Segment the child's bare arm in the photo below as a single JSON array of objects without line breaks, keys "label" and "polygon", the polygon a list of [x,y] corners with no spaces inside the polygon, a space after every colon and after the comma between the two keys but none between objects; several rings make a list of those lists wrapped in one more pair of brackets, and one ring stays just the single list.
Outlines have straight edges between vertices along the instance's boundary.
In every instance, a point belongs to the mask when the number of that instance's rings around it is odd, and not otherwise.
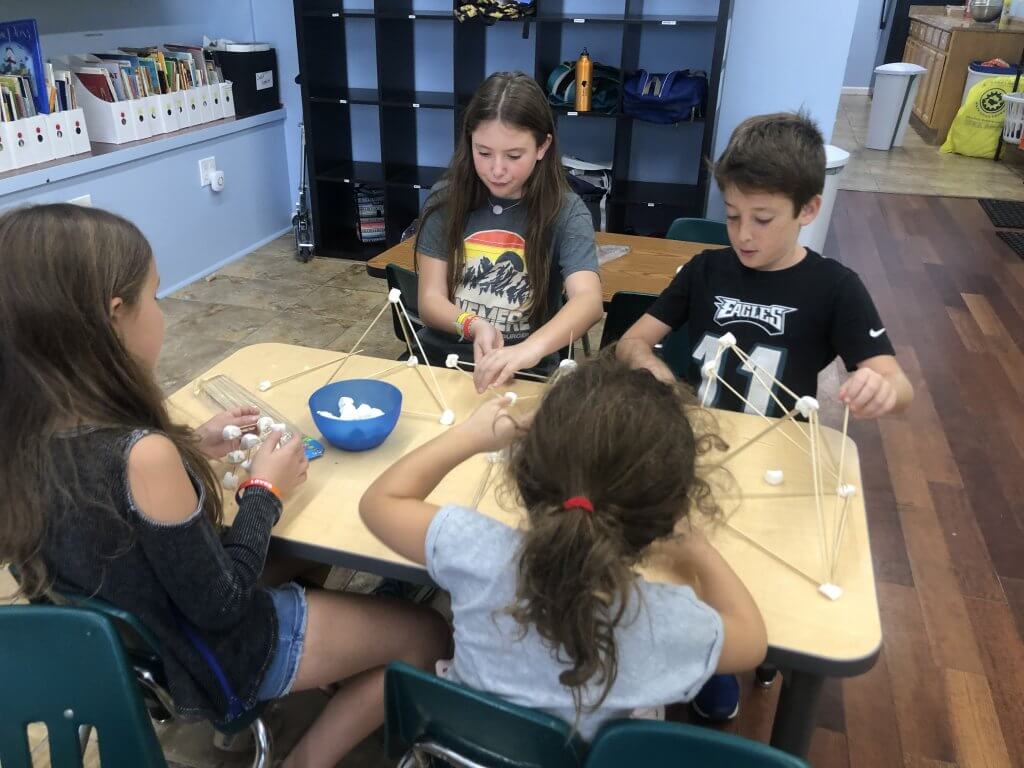
[{"label": "child's bare arm", "polygon": [[365,492],[359,506],[361,517],[370,531],[395,552],[417,563],[426,564],[425,544],[428,528],[439,507],[424,500],[451,470],[477,453],[499,449],[511,439],[514,424],[504,412],[508,401],[495,399],[486,402],[468,419],[408,454],[383,472]]},{"label": "child's bare arm", "polygon": [[673,562],[668,571],[676,576],[673,581],[692,584],[695,579],[699,584],[699,597],[720,615],[724,628],[724,641],[716,672],[722,674],[733,673],[752,669],[763,661],[767,650],[766,629],[760,611],[746,587],[728,564],[700,532],[692,531],[683,536],[665,541],[658,549],[658,557],[664,561],[670,555]]},{"label": "child's bare arm", "polygon": [[849,404],[851,413],[858,418],[874,418],[890,413],[897,413],[904,410],[913,399],[913,388],[895,357],[891,355],[879,355],[867,359],[859,363],[855,372],[844,382],[839,391],[839,400]]},{"label": "child's bare arm", "polygon": [[631,367],[647,369],[658,379],[667,383],[675,383],[676,377],[664,362],[654,354],[653,348],[672,330],[670,326],[648,314],[644,314],[633,326],[629,328],[616,345],[616,356]]}]

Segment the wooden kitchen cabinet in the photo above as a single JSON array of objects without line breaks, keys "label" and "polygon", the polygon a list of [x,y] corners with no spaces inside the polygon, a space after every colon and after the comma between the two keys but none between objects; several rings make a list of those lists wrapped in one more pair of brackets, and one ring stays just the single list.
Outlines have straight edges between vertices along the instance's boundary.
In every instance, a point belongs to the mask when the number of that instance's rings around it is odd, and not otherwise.
[{"label": "wooden kitchen cabinet", "polygon": [[985,24],[925,11],[912,10],[910,28],[902,61],[926,67],[913,107],[913,114],[928,128],[935,132],[935,140],[942,143],[960,105],[968,67],[971,61],[1000,57],[1014,64],[1020,57],[1024,42],[1024,23],[1014,23],[1005,28],[1000,28],[995,24]]}]

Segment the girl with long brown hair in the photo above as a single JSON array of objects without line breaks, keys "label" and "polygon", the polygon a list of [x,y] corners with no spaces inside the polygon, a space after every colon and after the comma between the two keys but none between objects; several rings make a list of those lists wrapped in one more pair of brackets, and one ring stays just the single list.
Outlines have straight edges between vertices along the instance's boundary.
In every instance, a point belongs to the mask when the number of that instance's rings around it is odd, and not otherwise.
[{"label": "girl with long brown hair", "polygon": [[[377,479],[362,498],[360,512],[369,529],[396,552],[426,566],[433,580],[451,593],[456,653],[447,675],[460,683],[562,716],[589,739],[605,719],[627,716],[634,709],[692,699],[712,673],[751,669],[765,657],[766,638],[763,620],[746,587],[689,520],[717,512],[707,481],[698,475],[697,458],[720,444],[684,390],[604,355],[556,378],[530,421],[513,416],[506,401],[492,398],[463,422],[403,458]],[[508,488],[526,516],[518,530],[471,509],[455,505],[438,506],[424,500],[451,469],[475,454],[508,449]],[[650,583],[638,575],[638,565],[653,562],[676,583]],[[685,583],[697,576],[702,599]]]},{"label": "girl with long brown hair", "polygon": [[[520,72],[497,72],[486,79],[465,109],[450,166],[427,200],[414,245],[419,279],[418,302],[420,316],[426,326],[420,335],[430,363],[441,364],[450,352],[474,361],[477,390],[502,384],[522,369],[551,370],[557,363],[557,351],[577,339],[603,316],[603,306],[592,217],[580,198],[569,190],[561,165],[553,116],[542,89],[531,77]],[[562,306],[563,289],[568,300]]]},{"label": "girl with long brown hair", "polygon": [[0,566],[13,565],[26,598],[58,594],[95,595],[136,615],[159,640],[172,697],[179,713],[223,722],[238,717],[261,701],[340,681],[345,682],[285,762],[286,766],[330,766],[383,721],[383,669],[394,658],[426,666],[445,651],[448,629],[437,616],[412,606],[350,595],[303,590],[293,583],[271,589],[260,584],[272,528],[282,514],[281,497],[305,480],[307,467],[300,440],[279,445],[279,432],[268,438],[251,463],[252,484],[243,484],[235,523],[224,532],[221,492],[209,462],[238,446],[224,437],[224,426],[252,424],[259,411],[241,408],[218,416],[195,430],[172,423],[153,374],[164,334],[163,316],[156,299],[159,277],[149,244],[135,225],[102,210],[62,204],[15,209],[0,216],[0,393],[0,431],[7,445],[0,455]]}]

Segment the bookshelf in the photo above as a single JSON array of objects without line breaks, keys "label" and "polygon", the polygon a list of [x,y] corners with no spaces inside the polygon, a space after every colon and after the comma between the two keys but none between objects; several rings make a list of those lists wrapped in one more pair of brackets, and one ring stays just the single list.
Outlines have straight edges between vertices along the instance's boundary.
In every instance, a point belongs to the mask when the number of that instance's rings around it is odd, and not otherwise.
[{"label": "bookshelf", "polygon": [[[310,186],[317,254],[366,260],[399,241],[402,232],[418,215],[424,195],[445,170],[447,159],[428,165],[420,164],[420,144],[445,141],[450,155],[462,108],[489,72],[501,69],[527,69],[521,59],[504,61],[505,48],[494,40],[494,27],[508,25],[508,31],[529,39],[534,76],[544,88],[549,74],[560,62],[576,58],[575,45],[589,32],[614,54],[594,57],[621,70],[624,77],[642,67],[652,71],[689,68],[706,70],[709,80],[708,104],[704,117],[687,125],[654,127],[675,132],[663,135],[690,156],[676,160],[688,169],[670,180],[653,178],[643,170],[657,164],[662,142],[651,140],[650,126],[622,113],[621,102],[613,114],[555,112],[562,153],[593,159],[613,159],[613,186],[607,205],[608,231],[644,233],[663,232],[676,216],[704,216],[710,179],[703,159],[711,155],[731,0],[719,0],[708,13],[644,14],[644,0],[619,0],[619,13],[566,12],[565,0],[537,0],[537,15],[526,21],[459,22],[451,11],[417,10],[412,0],[374,0],[370,8],[346,9],[341,0],[294,0],[303,115],[306,128]],[[386,242],[364,244],[359,241],[356,183],[383,189]],[[451,39],[451,52],[436,57],[441,63],[417,61],[416,38],[427,26],[436,37]],[[376,88],[355,87],[367,81],[366,72],[350,71],[351,48],[364,52],[371,47],[376,68]],[[654,38],[687,52],[669,67],[648,60],[645,49]],[[417,81],[417,66],[443,68],[447,90],[410,90]],[[453,128],[439,140],[436,131],[416,130],[428,113],[445,113]],[[377,129],[379,160],[367,162],[354,147],[366,144],[367,127]],[[598,136],[604,149],[602,158],[578,151],[581,136]],[[376,124],[362,112],[368,109],[376,112]],[[603,11],[614,3],[593,3]],[[438,126],[436,114],[427,124]]]}]

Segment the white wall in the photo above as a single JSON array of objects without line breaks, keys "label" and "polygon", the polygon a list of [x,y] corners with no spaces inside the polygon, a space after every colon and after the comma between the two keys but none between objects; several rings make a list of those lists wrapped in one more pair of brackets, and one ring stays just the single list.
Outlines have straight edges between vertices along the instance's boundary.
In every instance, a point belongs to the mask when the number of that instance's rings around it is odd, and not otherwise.
[{"label": "white wall", "polygon": [[[723,71],[721,97],[714,144],[716,159],[724,149],[732,131],[743,119],[752,115],[805,108],[818,124],[828,143],[834,126],[857,9],[857,0],[772,0],[734,0],[729,41]],[[707,213],[709,218],[724,219],[724,209],[718,189],[712,184]]]},{"label": "white wall", "polygon": [[883,0],[846,0],[857,3],[857,9],[853,32],[844,76],[843,85],[850,87],[866,87],[870,84],[875,64],[877,50],[882,33],[879,24]]}]

